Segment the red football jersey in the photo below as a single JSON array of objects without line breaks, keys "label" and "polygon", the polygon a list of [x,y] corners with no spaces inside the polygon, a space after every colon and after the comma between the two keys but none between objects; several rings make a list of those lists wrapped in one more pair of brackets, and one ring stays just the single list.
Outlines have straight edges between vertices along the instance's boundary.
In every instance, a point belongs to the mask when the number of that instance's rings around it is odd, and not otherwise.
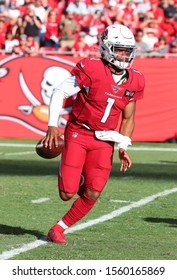
[{"label": "red football jersey", "polygon": [[128,72],[128,78],[126,82],[120,85],[117,85],[114,80],[111,72],[102,59],[98,58],[86,58],[78,62],[71,72],[76,78],[80,86],[81,90],[78,94],[76,99],[74,102],[70,118],[70,120],[80,124],[84,124],[88,126],[91,130],[115,130],[118,124],[118,121],[122,111],[128,103],[143,98],[143,94],[145,82],[144,81],[144,76],[138,71],[131,68],[127,70]]}]

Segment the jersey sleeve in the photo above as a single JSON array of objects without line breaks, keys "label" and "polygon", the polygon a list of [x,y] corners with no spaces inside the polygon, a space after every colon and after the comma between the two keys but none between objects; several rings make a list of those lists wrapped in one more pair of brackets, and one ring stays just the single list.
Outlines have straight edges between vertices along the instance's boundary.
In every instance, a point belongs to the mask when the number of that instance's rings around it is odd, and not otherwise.
[{"label": "jersey sleeve", "polygon": [[84,59],[83,59],[77,63],[75,67],[72,69],[71,74],[75,76],[76,78],[80,88],[82,88],[84,86],[88,86],[88,88],[91,84],[91,79],[89,74],[90,70],[89,60],[90,59],[86,58]]},{"label": "jersey sleeve", "polygon": [[144,75],[141,73],[137,71],[136,74],[137,78],[136,76],[137,80],[136,87],[137,87],[136,89],[136,93],[133,97],[133,100],[131,101],[136,101],[142,99],[144,96],[145,80]]}]

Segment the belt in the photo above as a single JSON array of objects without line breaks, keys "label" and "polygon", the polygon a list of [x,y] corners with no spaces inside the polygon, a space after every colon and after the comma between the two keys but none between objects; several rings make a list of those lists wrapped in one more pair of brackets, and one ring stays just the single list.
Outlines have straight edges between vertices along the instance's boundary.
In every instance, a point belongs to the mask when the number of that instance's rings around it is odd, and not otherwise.
[{"label": "belt", "polygon": [[94,132],[96,131],[92,129],[87,125],[86,124],[73,121],[70,121],[71,123],[79,126],[86,129],[87,130]]}]

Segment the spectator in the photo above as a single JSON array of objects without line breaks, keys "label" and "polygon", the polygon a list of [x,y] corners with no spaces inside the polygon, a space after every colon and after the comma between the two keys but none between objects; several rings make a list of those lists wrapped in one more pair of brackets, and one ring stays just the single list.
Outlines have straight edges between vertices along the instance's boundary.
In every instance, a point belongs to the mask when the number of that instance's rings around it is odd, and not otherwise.
[{"label": "spectator", "polygon": [[71,50],[72,51],[74,56],[79,56],[81,57],[88,56],[89,52],[89,46],[84,42],[85,34],[86,36],[85,32],[80,32],[78,36],[78,40],[77,38]]},{"label": "spectator", "polygon": [[135,42],[136,48],[136,57],[143,57],[147,56],[147,55],[150,51],[150,49],[147,43],[143,41],[143,38],[144,34],[143,29],[138,28],[137,30],[136,28],[135,37],[136,44]]},{"label": "spectator", "polygon": [[151,0],[151,9],[147,12],[147,16],[149,19],[153,19],[155,21],[159,24],[161,24],[164,20],[164,12],[162,8],[158,7],[158,2],[159,4],[158,0]]},{"label": "spectator", "polygon": [[1,0],[0,3],[0,13],[4,13],[7,9],[7,1],[5,0]]},{"label": "spectator", "polygon": [[104,18],[105,16],[107,18],[106,23],[107,21],[107,25],[109,25],[113,24],[116,20],[118,12],[117,8],[117,4],[116,0],[111,0],[108,2],[108,6],[106,10],[105,9]]},{"label": "spectator", "polygon": [[165,16],[170,13],[174,15],[176,13],[176,9],[175,9],[174,5],[173,5],[168,1],[170,0],[160,0],[160,2],[159,6],[162,10],[163,8],[164,14]]},{"label": "spectator", "polygon": [[40,35],[41,21],[39,17],[35,15],[35,6],[33,4],[29,4],[28,7],[28,14],[24,16],[23,26],[24,28],[24,34],[26,34],[28,36],[33,37],[33,38],[35,41],[36,49],[39,49],[40,43]]},{"label": "spectator", "polygon": [[163,31],[160,24],[158,22],[154,17],[155,16],[151,13],[147,13],[147,14],[142,22],[139,22],[139,27],[144,30],[145,33],[149,32],[153,32],[158,38],[162,35]]},{"label": "spectator", "polygon": [[89,49],[89,55],[96,56],[100,57],[99,52],[99,35],[95,35],[97,34],[97,29],[95,27],[91,27],[89,33],[85,36],[85,40],[84,40],[87,45],[88,45]]},{"label": "spectator", "polygon": [[36,47],[35,40],[34,41],[33,37],[29,36],[27,38],[27,47],[29,47],[30,56],[34,56],[38,55],[38,53],[39,49]]},{"label": "spectator", "polygon": [[122,10],[120,11],[117,17],[117,20],[124,25],[128,27],[134,32],[135,30],[138,26],[139,19],[138,16],[138,12],[137,14],[135,3],[134,5],[133,1],[129,1],[126,3],[126,7]]},{"label": "spectator", "polygon": [[18,18],[16,17],[20,16],[20,8],[23,4],[24,6],[24,0],[9,0],[7,6],[8,11],[9,15],[13,17],[14,18]]},{"label": "spectator", "polygon": [[[48,14],[48,10],[47,10],[43,7],[43,3],[42,0],[34,0],[34,8],[35,16],[39,18],[41,22],[41,25],[39,31],[40,40],[39,44],[40,46],[43,45],[44,41],[44,39],[46,31],[46,21]],[[48,5],[47,8],[48,9],[49,9]]]},{"label": "spectator", "polygon": [[[52,9],[56,9],[59,3],[60,2],[62,1],[58,0],[48,0],[48,4],[51,8]],[[63,1],[61,2],[66,2],[67,1]]]},{"label": "spectator", "polygon": [[5,25],[4,20],[1,19],[0,22],[0,49],[4,48],[6,36],[6,29]]},{"label": "spectator", "polygon": [[168,53],[169,49],[169,45],[167,44],[165,36],[160,36],[160,37],[157,43],[155,43],[152,53],[158,56],[159,55],[166,55],[164,54]]},{"label": "spectator", "polygon": [[[174,3],[173,5],[175,9],[174,18],[175,21],[177,21],[177,0],[174,0]],[[173,0],[172,0],[172,1],[173,1]]]},{"label": "spectator", "polygon": [[104,30],[106,26],[106,24],[104,20],[103,18],[102,20],[102,12],[100,10],[96,10],[94,14],[90,23],[90,27],[94,27],[93,26],[97,28],[98,35],[99,34],[101,34]]},{"label": "spectator", "polygon": [[145,25],[143,29],[145,34],[149,32],[150,32],[154,33],[157,38],[159,38],[163,33],[163,31],[159,24],[154,20],[150,20],[146,26]]},{"label": "spectator", "polygon": [[177,34],[177,23],[174,19],[173,13],[167,13],[165,18],[164,22],[160,23],[162,24],[160,25],[163,31],[164,36],[165,35],[167,43],[172,43]]},{"label": "spectator", "polygon": [[8,15],[8,12],[4,12],[6,13],[0,14],[0,21],[1,19],[4,23],[4,31],[6,32],[10,30],[12,30],[12,29],[16,22],[16,18],[12,17],[9,13]]},{"label": "spectator", "polygon": [[56,9],[58,15],[61,19],[62,14],[64,14],[66,9],[67,1],[63,0],[57,0],[57,2],[56,0],[57,4],[55,8],[53,6],[53,9]]},{"label": "spectator", "polygon": [[50,10],[46,24],[46,29],[44,45],[48,47],[52,47],[58,49],[60,45],[59,44],[59,22],[57,18],[57,15],[56,10],[52,9],[53,10]]},{"label": "spectator", "polygon": [[[35,53],[33,51],[34,51],[33,48],[32,48],[28,45],[28,41],[27,40],[28,36],[26,34],[22,34],[21,36],[20,34],[20,39],[19,44],[18,46],[14,46],[13,50],[13,54],[14,53],[18,55],[34,55]],[[31,51],[33,52],[32,54]]]},{"label": "spectator", "polygon": [[4,45],[4,49],[5,53],[10,54],[14,51],[13,50],[14,47],[19,45],[19,41],[13,37],[13,34],[11,30],[10,30],[6,33],[6,37]]},{"label": "spectator", "polygon": [[60,37],[60,44],[61,48],[65,48],[70,50],[73,45],[75,41],[75,35],[79,30],[78,24],[74,18],[73,12],[67,12],[66,15],[64,15],[59,27],[61,32]]},{"label": "spectator", "polygon": [[74,2],[71,2],[66,8],[66,12],[72,12],[75,16],[76,20],[79,19],[85,15],[89,13],[88,12],[86,4],[82,2],[79,0],[74,0]]},{"label": "spectator", "polygon": [[23,17],[24,17],[24,15],[28,14],[28,5],[31,4],[31,0],[24,0],[24,4],[19,7],[20,12],[20,16]]},{"label": "spectator", "polygon": [[[108,0],[98,0],[99,9],[102,11],[108,6]],[[121,1],[122,0],[120,0],[120,1]]]},{"label": "spectator", "polygon": [[36,16],[40,18],[40,19],[43,24],[47,16],[47,10],[43,7],[42,0],[35,0],[34,3],[34,11]]},{"label": "spectator", "polygon": [[148,30],[144,35],[142,39],[144,43],[145,42],[147,44],[151,52],[153,50],[154,46],[158,41],[158,37],[156,35],[152,30]]},{"label": "spectator", "polygon": [[23,18],[20,16],[16,19],[16,22],[13,27],[12,29],[12,33],[15,38],[18,39],[20,38],[20,35],[24,34]]},{"label": "spectator", "polygon": [[50,9],[51,9],[53,8],[49,5],[49,1],[47,0],[40,0],[42,1],[42,5],[47,13]]},{"label": "spectator", "polygon": [[88,31],[89,25],[89,23],[91,19],[91,15],[89,15],[88,10],[86,5],[87,4],[80,0],[74,0],[74,2],[71,2],[66,8],[67,13],[68,11],[73,12],[74,18],[78,24],[79,25],[80,25],[82,30],[84,31]]},{"label": "spectator", "polygon": [[90,27],[89,32],[86,36],[85,35],[84,42],[90,47],[91,47],[96,44],[98,43],[98,32],[96,27]]},{"label": "spectator", "polygon": [[151,5],[150,0],[145,0],[143,1],[138,3],[137,6],[137,10],[138,16],[140,21],[143,21],[146,16],[147,12],[151,9]]},{"label": "spectator", "polygon": [[92,19],[92,14],[86,14],[86,15],[79,17],[75,17],[74,15],[74,17],[76,20],[78,24],[79,27],[80,25],[80,29],[83,31],[88,32],[89,30],[89,26]]},{"label": "spectator", "polygon": [[169,48],[169,52],[167,53],[172,54],[174,54],[176,57],[177,53],[177,44],[175,43],[171,43]]},{"label": "spectator", "polygon": [[88,5],[88,13],[92,15],[94,14],[96,10],[104,11],[103,10],[103,8],[100,4],[99,0],[92,0],[90,5]]}]

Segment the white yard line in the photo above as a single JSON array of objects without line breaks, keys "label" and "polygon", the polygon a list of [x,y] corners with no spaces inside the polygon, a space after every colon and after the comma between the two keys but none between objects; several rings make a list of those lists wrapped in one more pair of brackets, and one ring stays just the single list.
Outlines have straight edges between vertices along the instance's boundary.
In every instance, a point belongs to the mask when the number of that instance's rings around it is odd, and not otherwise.
[{"label": "white yard line", "polygon": [[134,201],[126,200],[115,200],[111,199],[110,202],[119,203],[134,203]]},{"label": "white yard line", "polygon": [[[177,187],[171,189],[167,189],[163,191],[147,197],[143,198],[136,202],[130,204],[126,206],[120,208],[108,214],[102,216],[96,219],[88,221],[72,227],[66,230],[66,234],[75,232],[100,223],[110,220],[123,214],[131,210],[131,209],[138,208],[147,204],[153,201],[157,198],[169,195],[169,194],[176,193],[177,191]],[[38,240],[27,244],[23,244],[21,247],[7,251],[3,252],[0,256],[0,260],[5,260],[13,258],[15,256],[43,245],[47,244],[47,241],[43,239]]]},{"label": "white yard line", "polygon": [[26,155],[31,154],[29,155],[33,154],[37,154],[36,153],[35,151],[27,151],[25,152],[21,152],[7,153],[0,153],[0,155],[5,156],[11,156],[22,155]]},{"label": "white yard line", "polygon": [[[129,147],[129,150],[136,151],[148,151],[171,152],[176,152],[177,150],[177,148],[166,148],[158,147],[160,148],[152,147],[145,147],[142,146],[138,147]],[[33,148],[33,150],[36,146],[36,144],[31,144],[13,143],[0,143],[0,147],[10,147],[14,148],[17,147],[22,148],[20,147],[29,148]],[[7,156],[24,155],[29,155],[37,153],[34,151],[25,151],[23,152],[12,152],[8,153],[0,152],[0,156]],[[129,177],[125,177],[122,179],[126,180],[127,179],[132,179]],[[165,164],[167,163],[163,163],[161,164]]]},{"label": "white yard line", "polygon": [[[31,147],[33,148],[37,145],[33,144],[29,144],[15,143],[0,143],[0,146],[3,147]],[[36,142],[37,144],[37,141]]]},{"label": "white yard line", "polygon": [[[177,148],[173,148],[159,147],[148,147],[140,146],[138,147],[129,147],[129,150],[142,151],[161,151],[159,152],[163,151],[170,152],[168,151],[172,152],[177,151]],[[0,143],[0,147],[29,147],[33,148],[36,147],[36,144],[31,144],[15,143]],[[37,144],[37,141],[36,142]]]},{"label": "white yard line", "polygon": [[129,147],[128,150],[141,151],[161,151],[159,152],[164,151],[169,151],[174,152],[172,151],[177,151],[177,148],[168,148],[164,147],[166,148],[160,147]]},{"label": "white yard line", "polygon": [[121,178],[123,180],[129,180],[134,179],[134,176],[126,176]]},{"label": "white yard line", "polygon": [[35,200],[31,200],[32,203],[42,203],[51,199],[49,198],[41,197],[43,198],[39,198]]}]

